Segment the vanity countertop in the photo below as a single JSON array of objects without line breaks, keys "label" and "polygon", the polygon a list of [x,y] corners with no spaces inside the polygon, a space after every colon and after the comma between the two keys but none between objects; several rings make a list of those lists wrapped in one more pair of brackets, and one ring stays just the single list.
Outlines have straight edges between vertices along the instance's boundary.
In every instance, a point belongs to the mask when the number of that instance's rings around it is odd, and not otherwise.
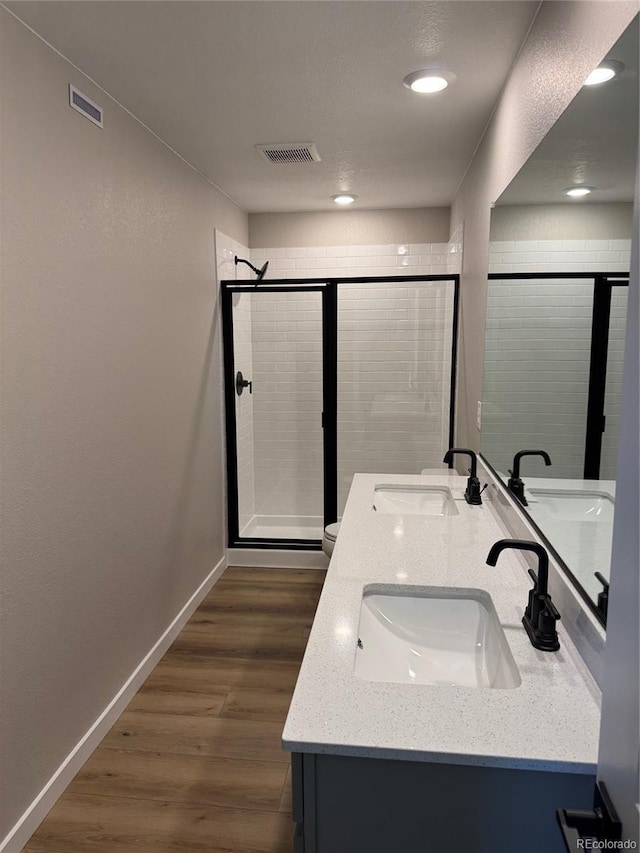
[{"label": "vanity countertop", "polygon": [[[558,628],[561,647],[557,653],[540,652],[532,647],[521,621],[531,584],[524,559],[513,550],[504,551],[493,569],[484,562],[493,542],[510,536],[489,500],[480,507],[468,506],[463,497],[465,480],[443,476],[359,474],[355,476],[283,733],[283,747],[290,751],[593,774],[596,770],[599,727],[599,690],[560,621]],[[370,584],[479,588],[490,593],[523,683],[512,689],[473,688],[376,682],[359,679],[353,673],[363,588]],[[396,515],[373,511],[374,487],[379,484],[445,486],[452,490],[459,514],[450,516]]]}]

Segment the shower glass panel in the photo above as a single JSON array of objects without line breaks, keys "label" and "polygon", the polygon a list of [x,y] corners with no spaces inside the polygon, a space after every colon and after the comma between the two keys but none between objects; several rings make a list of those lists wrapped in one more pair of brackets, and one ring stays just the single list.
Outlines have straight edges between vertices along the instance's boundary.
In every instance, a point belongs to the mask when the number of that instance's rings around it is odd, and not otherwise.
[{"label": "shower glass panel", "polygon": [[620,429],[620,422],[624,353],[628,295],[628,286],[612,286],[607,358],[604,413],[605,417],[605,426],[602,436],[602,445],[600,469],[600,478],[606,480],[615,480],[616,474],[618,440]]},{"label": "shower glass panel", "polygon": [[593,304],[593,279],[532,279],[493,279],[489,281],[482,415],[482,453],[501,476],[506,477],[516,452],[525,448],[545,449],[551,457],[552,467],[546,468],[542,459],[532,456],[525,461],[527,477],[582,478],[584,471]]},{"label": "shower glass panel", "polygon": [[453,319],[454,315],[454,288],[451,281],[413,281],[408,278],[401,281],[365,283],[341,282],[338,290],[337,369],[338,389],[337,412],[338,516],[342,515],[354,473],[419,474],[423,468],[442,466],[442,459],[450,441]]},{"label": "shower glass panel", "polygon": [[323,390],[322,293],[317,291],[271,292],[257,289],[232,294],[233,320],[234,370],[250,383],[235,397],[239,536],[243,539],[321,540],[323,531]]}]

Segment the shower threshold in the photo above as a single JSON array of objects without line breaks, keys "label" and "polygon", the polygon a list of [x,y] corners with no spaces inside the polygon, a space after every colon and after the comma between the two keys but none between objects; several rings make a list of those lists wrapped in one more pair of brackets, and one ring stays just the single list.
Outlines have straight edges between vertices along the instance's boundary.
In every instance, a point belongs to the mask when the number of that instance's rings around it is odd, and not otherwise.
[{"label": "shower threshold", "polygon": [[254,515],[246,525],[240,531],[241,538],[286,539],[322,540],[324,529],[323,516]]}]

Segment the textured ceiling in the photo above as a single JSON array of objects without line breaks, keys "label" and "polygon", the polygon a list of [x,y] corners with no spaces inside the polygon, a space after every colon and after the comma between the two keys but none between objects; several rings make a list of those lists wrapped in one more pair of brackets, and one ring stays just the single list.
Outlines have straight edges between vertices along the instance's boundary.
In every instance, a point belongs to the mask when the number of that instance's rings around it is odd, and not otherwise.
[{"label": "textured ceiling", "polygon": [[[502,205],[553,203],[581,204],[603,202],[632,202],[634,197],[634,181],[637,152],[639,100],[639,23],[637,17],[609,52],[607,58],[623,62],[625,67],[621,75],[608,83],[591,87],[584,86],[497,202]],[[582,184],[595,188],[589,197],[578,200],[568,198],[562,191],[575,184]]]},{"label": "textured ceiling", "polygon": [[[539,4],[525,0],[489,2],[405,2],[401,0],[335,0],[331,2],[262,0],[230,2],[45,2],[8,3],[12,11],[93,79],[248,212],[332,209],[331,195],[343,190],[357,193],[361,209],[450,205]],[[255,144],[315,141],[323,162],[289,166],[267,164],[254,149]],[[436,62],[455,72],[457,79],[445,92],[420,97],[401,86],[405,74]]]}]

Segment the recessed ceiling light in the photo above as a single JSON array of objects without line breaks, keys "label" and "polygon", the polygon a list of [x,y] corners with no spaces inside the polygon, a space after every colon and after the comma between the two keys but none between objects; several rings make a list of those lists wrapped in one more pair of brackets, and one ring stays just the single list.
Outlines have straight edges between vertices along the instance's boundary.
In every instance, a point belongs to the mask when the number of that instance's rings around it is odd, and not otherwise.
[{"label": "recessed ceiling light", "polygon": [[580,186],[578,187],[573,187],[565,190],[565,194],[571,197],[583,197],[591,193],[593,188],[584,186]]},{"label": "recessed ceiling light", "polygon": [[336,195],[332,196],[332,200],[337,204],[342,205],[349,205],[355,202],[357,195],[343,193]]},{"label": "recessed ceiling light", "polygon": [[620,73],[624,67],[623,63],[612,60],[608,60],[603,62],[589,74],[583,84],[588,86],[597,85],[609,81]]},{"label": "recessed ceiling light", "polygon": [[435,93],[443,90],[455,79],[455,75],[449,72],[425,69],[413,72],[405,77],[403,81],[404,86],[419,94],[426,94]]}]

